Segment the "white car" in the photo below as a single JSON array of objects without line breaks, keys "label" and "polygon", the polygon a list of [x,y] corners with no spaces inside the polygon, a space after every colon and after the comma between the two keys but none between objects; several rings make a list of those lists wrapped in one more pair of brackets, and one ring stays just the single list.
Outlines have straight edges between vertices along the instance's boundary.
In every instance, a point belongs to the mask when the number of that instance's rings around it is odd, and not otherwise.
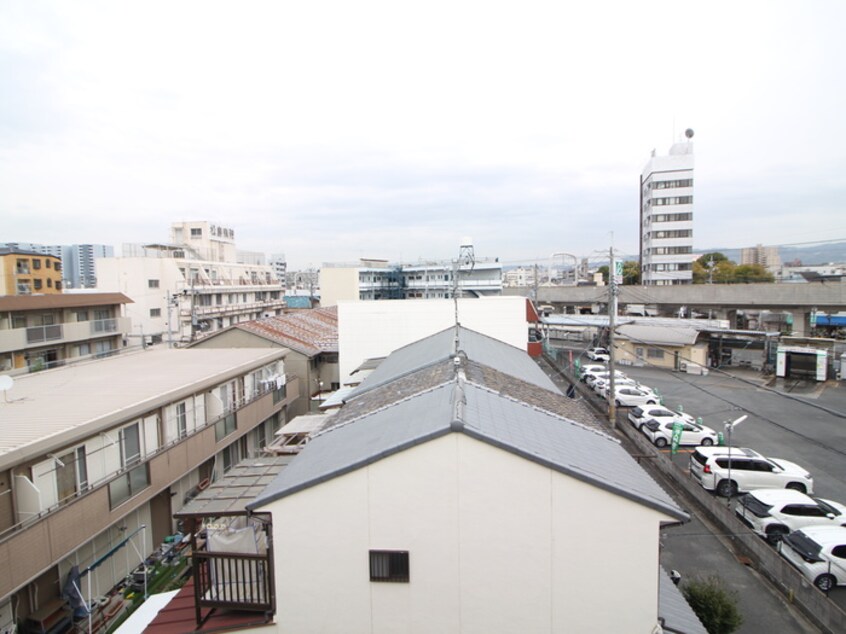
[{"label": "white car", "polygon": [[[635,380],[628,377],[623,378],[615,378],[615,388],[620,387],[633,387],[645,392],[649,392],[656,396],[658,396],[653,389],[640,383]],[[607,399],[608,391],[610,387],[610,382],[609,377],[603,378],[599,377],[593,384],[592,389],[604,398]]]},{"label": "white car", "polygon": [[595,361],[599,361],[610,362],[610,355],[607,349],[599,347],[595,347],[587,350],[585,355],[590,359]]},{"label": "white car", "polygon": [[717,443],[718,437],[717,432],[711,428],[695,422],[686,421],[677,416],[671,420],[664,419],[659,421],[655,419],[648,421],[642,426],[641,430],[659,449],[671,444],[674,426],[677,420],[682,426],[679,445],[709,446]]},{"label": "white car", "polygon": [[579,377],[582,382],[584,382],[588,375],[603,372],[609,371],[606,365],[598,364],[586,364],[579,367]]},{"label": "white car", "polygon": [[846,526],[846,507],[833,501],[812,497],[794,490],[786,489],[763,489],[751,491],[740,498],[735,506],[735,513],[742,522],[760,536],[775,544],[791,531],[801,529],[808,526]]},{"label": "white car", "polygon": [[699,482],[702,487],[725,497],[731,497],[737,493],[763,488],[790,488],[809,494],[813,494],[813,479],[809,472],[797,464],[778,458],[768,458],[748,448],[732,448],[717,446],[705,447],[699,446],[690,455],[690,475]]},{"label": "white car", "polygon": [[657,404],[659,399],[654,393],[648,392],[634,387],[626,386],[615,387],[614,402],[619,407],[633,407],[647,405]]},{"label": "white car", "polygon": [[663,406],[656,405],[650,406],[637,407],[631,410],[628,414],[628,419],[637,429],[641,430],[642,426],[648,421],[653,419],[661,421],[666,420],[673,420],[678,417],[686,422],[693,423],[697,422],[691,415],[679,412],[675,412]]},{"label": "white car", "polygon": [[[593,387],[593,385],[597,379],[605,379],[610,375],[610,371],[606,370],[604,371],[588,373],[586,377],[585,381],[588,386]],[[621,379],[627,377],[624,373],[618,370],[615,370],[615,378]]]},{"label": "white car", "polygon": [[785,536],[780,544],[779,552],[783,557],[821,590],[826,593],[837,585],[846,585],[846,528],[838,526],[810,526],[792,532]]}]

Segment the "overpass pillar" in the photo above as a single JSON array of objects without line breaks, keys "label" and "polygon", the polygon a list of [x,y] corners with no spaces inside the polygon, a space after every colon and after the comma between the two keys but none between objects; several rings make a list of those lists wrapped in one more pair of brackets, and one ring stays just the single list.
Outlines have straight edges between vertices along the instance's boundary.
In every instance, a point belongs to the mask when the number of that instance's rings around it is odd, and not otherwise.
[{"label": "overpass pillar", "polygon": [[786,311],[792,319],[792,329],[794,336],[798,336],[802,337],[810,335],[810,313],[800,309]]}]

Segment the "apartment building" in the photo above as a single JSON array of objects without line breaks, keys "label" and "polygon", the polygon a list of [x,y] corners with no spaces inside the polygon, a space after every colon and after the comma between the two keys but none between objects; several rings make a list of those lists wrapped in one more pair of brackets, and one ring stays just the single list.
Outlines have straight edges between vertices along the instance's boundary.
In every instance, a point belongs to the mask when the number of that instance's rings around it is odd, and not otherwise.
[{"label": "apartment building", "polygon": [[782,267],[782,263],[778,248],[775,246],[764,246],[760,244],[753,247],[741,248],[741,265],[759,265],[776,275]]},{"label": "apartment building", "polygon": [[68,362],[114,354],[130,343],[131,327],[130,319],[124,316],[124,307],[132,301],[121,293],[65,293],[45,295],[0,296],[0,371],[14,374],[58,367]]},{"label": "apartment building", "polygon": [[240,262],[236,249],[233,229],[203,221],[174,223],[171,228],[171,242],[166,244],[124,245],[121,257],[96,259],[98,289],[124,293],[134,301],[127,311],[137,332],[153,342],[167,341],[182,345],[196,340],[207,334],[240,322],[281,314],[284,307],[283,287],[269,265]]},{"label": "apartment building", "polygon": [[357,264],[323,264],[319,272],[321,306],[332,306],[341,301],[400,299],[438,299],[451,298],[457,293],[459,297],[486,297],[502,295],[502,267],[498,259],[475,259],[472,263],[464,262],[432,261],[413,264],[392,264],[385,260],[363,259]]},{"label": "apartment building", "polygon": [[0,629],[56,603],[71,567],[76,566],[91,584],[92,599],[107,592],[177,529],[172,516],[193,496],[246,457],[256,455],[285,421],[287,405],[298,395],[299,383],[284,373],[285,350],[232,349],[198,350],[157,349],[148,350],[20,377],[0,402],[0,581]]},{"label": "apartment building", "polygon": [[96,244],[48,245],[32,243],[6,243],[0,244],[0,248],[12,248],[23,249],[46,255],[52,255],[62,259],[63,286],[65,289],[96,288],[95,266],[94,259],[101,257],[111,257],[115,254],[111,245]]},{"label": "apartment building", "polygon": [[657,156],[654,150],[641,175],[640,184],[640,258],[642,285],[671,285],[692,283],[693,251],[694,160],[692,138],[693,130],[687,130],[687,140],[673,144],[667,156]]},{"label": "apartment building", "polygon": [[0,253],[0,296],[30,295],[37,294],[58,294],[62,292],[62,270],[61,259],[57,256],[16,248],[1,248]]}]

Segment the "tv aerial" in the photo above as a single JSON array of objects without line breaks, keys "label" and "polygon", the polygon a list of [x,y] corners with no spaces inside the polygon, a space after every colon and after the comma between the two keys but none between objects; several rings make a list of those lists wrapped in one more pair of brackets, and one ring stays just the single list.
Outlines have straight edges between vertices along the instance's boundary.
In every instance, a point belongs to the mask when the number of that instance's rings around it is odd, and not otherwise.
[{"label": "tv aerial", "polygon": [[11,376],[7,375],[0,375],[0,391],[3,391],[4,395],[4,400],[9,403],[7,393],[14,385],[14,380]]}]

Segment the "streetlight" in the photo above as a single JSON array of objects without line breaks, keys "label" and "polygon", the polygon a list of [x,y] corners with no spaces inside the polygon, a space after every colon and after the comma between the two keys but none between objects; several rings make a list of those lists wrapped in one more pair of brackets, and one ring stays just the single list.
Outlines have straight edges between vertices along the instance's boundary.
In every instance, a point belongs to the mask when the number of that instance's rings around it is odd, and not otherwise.
[{"label": "streetlight", "polygon": [[731,476],[731,470],[733,457],[732,456],[732,431],[734,427],[748,418],[748,415],[744,415],[731,422],[725,422],[725,429],[727,436],[729,452],[728,463],[728,486],[727,505],[730,506],[731,499],[733,490]]}]

